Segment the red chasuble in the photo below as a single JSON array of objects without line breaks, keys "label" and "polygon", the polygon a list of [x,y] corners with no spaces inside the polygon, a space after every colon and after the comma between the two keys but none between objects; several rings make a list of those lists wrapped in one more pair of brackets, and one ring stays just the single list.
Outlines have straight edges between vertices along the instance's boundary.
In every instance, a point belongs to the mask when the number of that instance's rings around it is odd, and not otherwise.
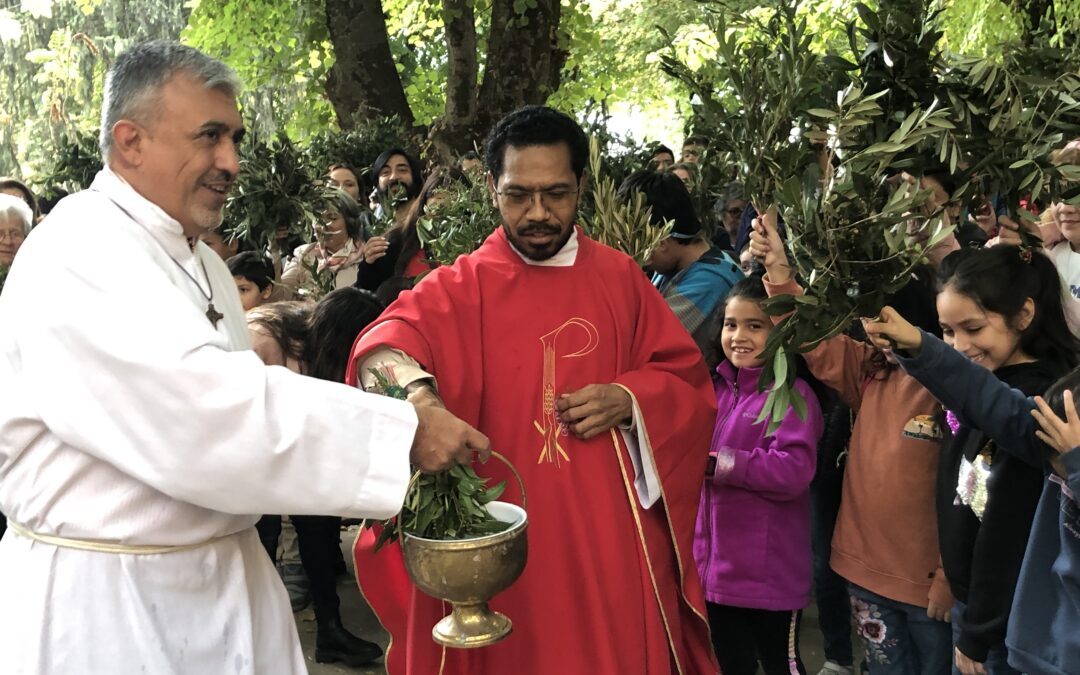
[{"label": "red chasuble", "polygon": [[[511,460],[523,477],[528,497],[529,559],[522,577],[490,604],[513,620],[513,634],[494,646],[471,650],[445,649],[432,642],[431,628],[450,608],[414,589],[405,574],[397,546],[371,553],[372,532],[358,538],[355,554],[360,588],[393,639],[385,661],[390,675],[501,675],[509,673],[587,675],[650,675],[719,673],[711,648],[702,592],[691,552],[694,521],[717,407],[707,371],[696,345],[639,268],[626,256],[592,241],[578,230],[579,253],[573,267],[529,266],[513,251],[500,227],[476,253],[434,271],[411,292],[404,293],[355,343],[348,379],[355,385],[358,360],[382,345],[397,348],[412,356],[435,377],[447,408],[489,436],[494,448]],[[642,410],[653,453],[641,452],[659,476],[663,498],[647,510],[640,505],[631,453],[618,430],[582,442],[560,426],[553,406],[557,397],[590,384],[615,382],[629,390]],[[508,470],[495,460],[475,467],[480,475],[510,482],[503,499],[517,502],[521,497]]]}]

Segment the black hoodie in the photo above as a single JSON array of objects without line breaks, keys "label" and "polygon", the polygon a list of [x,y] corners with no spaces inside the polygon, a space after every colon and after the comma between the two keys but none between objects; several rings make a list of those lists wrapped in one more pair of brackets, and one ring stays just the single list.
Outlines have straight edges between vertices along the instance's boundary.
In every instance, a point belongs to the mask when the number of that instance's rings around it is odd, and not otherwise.
[{"label": "black hoodie", "polygon": [[[940,454],[937,488],[938,529],[943,568],[955,598],[967,606],[962,615],[951,617],[961,629],[956,647],[972,660],[985,662],[989,648],[1003,645],[1013,597],[1035,512],[1043,488],[1044,474],[1041,466],[1032,466],[1000,450],[982,431],[963,425],[944,445]],[[1048,362],[1039,361],[1001,367],[994,373],[1000,380],[1029,396],[1042,394],[1059,376],[1061,370]]]}]

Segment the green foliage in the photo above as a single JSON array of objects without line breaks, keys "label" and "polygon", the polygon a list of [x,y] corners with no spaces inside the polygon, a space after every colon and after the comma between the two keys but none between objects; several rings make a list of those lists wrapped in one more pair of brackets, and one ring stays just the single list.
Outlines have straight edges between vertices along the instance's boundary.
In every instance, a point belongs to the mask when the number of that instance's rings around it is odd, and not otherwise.
[{"label": "green foliage", "polygon": [[806,111],[819,102],[824,79],[818,58],[809,48],[811,39],[804,21],[797,20],[794,4],[783,2],[764,19],[756,16],[728,17],[721,11],[711,11],[707,21],[716,40],[716,60],[695,70],[669,52],[662,59],[662,70],[686,85],[698,96],[712,136],[714,150],[728,154],[736,163],[747,194],[760,211],[772,202],[774,191],[793,168],[802,166],[812,159],[814,153],[799,131]]},{"label": "green foliage", "polygon": [[389,541],[394,541],[398,534],[396,523],[400,521],[402,531],[422,538],[440,540],[467,539],[485,536],[505,531],[509,524],[497,520],[486,510],[485,505],[499,498],[507,485],[504,480],[490,488],[486,487],[487,480],[477,476],[471,467],[458,464],[447,471],[436,474],[420,474],[408,491],[400,516],[386,523],[376,542],[376,550]]},{"label": "green foliage", "polygon": [[226,218],[223,230],[228,236],[242,240],[255,250],[273,249],[286,233],[310,242],[313,237],[313,225],[325,205],[322,188],[311,173],[305,156],[283,133],[268,142],[255,138],[241,149],[240,173],[232,195],[226,204]]},{"label": "green foliage", "polygon": [[[502,481],[491,487],[486,487],[487,479],[479,478],[471,467],[459,464],[446,471],[434,474],[415,473],[408,489],[401,513],[396,518],[385,521],[374,548],[377,552],[385,543],[396,541],[401,531],[423,538],[440,540],[476,538],[507,530],[508,524],[495,519],[484,506],[498,499],[506,488],[506,482]],[[394,374],[371,369],[376,384],[370,391],[402,400],[407,398],[405,390],[397,384]]]},{"label": "green foliage", "polygon": [[245,85],[241,100],[248,123],[259,133],[267,136],[283,131],[293,138],[302,139],[333,125],[333,112],[324,94],[323,83],[335,60],[321,0],[289,2],[282,0],[246,0],[242,3],[193,0],[193,10],[181,37],[182,41],[222,60],[236,70]]},{"label": "green foliage", "polygon": [[485,182],[479,175],[468,187],[455,182],[444,189],[447,196],[442,204],[428,203],[425,214],[419,221],[417,231],[421,244],[440,265],[451,265],[462,255],[468,255],[477,249],[499,224],[499,213],[492,205]]},{"label": "green foliage", "polygon": [[943,5],[940,24],[945,34],[944,41],[950,50],[957,53],[986,56],[996,59],[1006,52],[1007,46],[1019,39],[1022,31],[1019,17],[1006,3],[999,0],[951,0]]},{"label": "green foliage", "polygon": [[88,188],[97,173],[102,167],[102,160],[97,136],[75,129],[61,136],[46,174],[36,181],[43,187],[60,186],[71,192]]},{"label": "green foliage", "polygon": [[1045,42],[1026,45],[1008,53],[1000,64],[985,58],[953,57],[946,72],[941,76],[942,97],[950,103],[951,119],[955,126],[938,145],[939,158],[948,157],[950,168],[962,168],[965,189],[953,197],[970,199],[983,193],[999,195],[1016,219],[1036,220],[1033,215],[1019,208],[1023,199],[1058,198],[1069,188],[1071,166],[1053,166],[1049,153],[1080,134],[1080,50],[1074,42],[1067,49],[1048,47]]},{"label": "green foliage", "polygon": [[[716,60],[697,69],[669,54],[663,68],[692,88],[701,99],[699,123],[711,130],[720,151],[732,156],[756,206],[776,205],[789,230],[790,259],[806,286],[806,296],[775,298],[766,303],[771,314],[791,314],[769,337],[763,383],[771,388],[763,415],[773,429],[790,407],[799,409],[789,353],[809,349],[847,327],[854,317],[877,315],[887,295],[905,285],[928,250],[951,233],[941,220],[941,205],[929,202],[930,193],[899,171],[919,175],[943,163],[961,186],[951,199],[999,195],[1015,213],[1023,197],[1072,195],[1071,179],[1080,175],[1080,167],[1053,165],[1049,152],[1080,132],[1080,59],[1077,47],[1051,47],[1053,27],[993,58],[957,56],[941,50],[943,35],[938,12],[931,11],[924,0],[882,0],[876,7],[855,3],[858,19],[847,24],[847,46],[818,60],[804,25],[791,5],[782,1],[767,14],[744,13],[729,23],[721,10],[710,23],[716,37]],[[826,102],[821,93],[836,91],[835,101]]]},{"label": "green foliage", "polygon": [[670,234],[673,222],[669,221],[660,226],[651,223],[651,208],[646,205],[643,194],[637,191],[628,202],[624,202],[617,196],[617,186],[611,177],[605,174],[599,142],[594,136],[590,141],[590,167],[589,172],[591,177],[593,212],[591,216],[583,219],[583,226],[590,236],[598,242],[626,253],[643,267],[648,263],[650,252],[656,245]]},{"label": "green foliage", "polygon": [[[388,39],[409,104],[418,125],[429,125],[444,112],[448,73],[448,59],[442,15],[442,6],[440,0],[383,0],[383,8],[386,15]],[[478,36],[484,34],[490,15],[490,5],[476,6]]]},{"label": "green foliage", "polygon": [[[326,128],[308,138],[305,151],[312,172],[324,172],[330,166],[337,163],[344,163],[350,165],[358,172],[368,172],[381,152],[390,148],[406,146],[407,132],[403,124],[397,117],[388,117],[367,119],[357,116],[353,128],[348,131],[342,131],[332,128]],[[370,176],[366,178],[358,173],[357,178],[366,182],[374,179]]]},{"label": "green foliage", "polygon": [[40,184],[59,147],[63,146],[68,136],[94,133],[99,122],[105,69],[115,56],[133,42],[157,38],[175,39],[187,19],[182,4],[168,0],[141,0],[135,12],[122,0],[41,0],[37,2],[8,2],[0,12],[0,174],[26,178],[30,182]]}]

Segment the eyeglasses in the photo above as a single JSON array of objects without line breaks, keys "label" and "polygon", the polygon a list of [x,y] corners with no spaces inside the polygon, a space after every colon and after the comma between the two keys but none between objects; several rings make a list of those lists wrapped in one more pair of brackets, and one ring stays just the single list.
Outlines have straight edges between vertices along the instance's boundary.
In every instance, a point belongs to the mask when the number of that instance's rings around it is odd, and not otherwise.
[{"label": "eyeglasses", "polygon": [[4,230],[0,232],[0,241],[7,239],[17,242],[25,240],[26,236],[25,232],[21,230]]},{"label": "eyeglasses", "polygon": [[573,202],[573,198],[578,194],[578,190],[569,190],[562,188],[551,189],[530,191],[511,189],[503,191],[496,191],[496,193],[505,200],[507,206],[517,209],[530,207],[534,202],[534,196],[539,196],[542,206],[549,211],[567,207]]},{"label": "eyeglasses", "polygon": [[732,208],[728,209],[725,209],[724,212],[727,215],[734,217],[740,216],[743,212],[744,208]]}]

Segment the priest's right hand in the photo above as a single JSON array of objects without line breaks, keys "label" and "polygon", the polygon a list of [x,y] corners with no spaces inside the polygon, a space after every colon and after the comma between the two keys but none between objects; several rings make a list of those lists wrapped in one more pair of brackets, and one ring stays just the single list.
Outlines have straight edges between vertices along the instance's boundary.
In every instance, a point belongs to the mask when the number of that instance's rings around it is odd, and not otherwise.
[{"label": "priest's right hand", "polygon": [[425,473],[435,473],[449,469],[457,463],[467,464],[471,463],[473,453],[478,453],[482,462],[486,461],[491,453],[490,440],[483,434],[442,407],[429,405],[422,405],[415,408],[418,420],[418,425],[410,455],[411,463]]}]

